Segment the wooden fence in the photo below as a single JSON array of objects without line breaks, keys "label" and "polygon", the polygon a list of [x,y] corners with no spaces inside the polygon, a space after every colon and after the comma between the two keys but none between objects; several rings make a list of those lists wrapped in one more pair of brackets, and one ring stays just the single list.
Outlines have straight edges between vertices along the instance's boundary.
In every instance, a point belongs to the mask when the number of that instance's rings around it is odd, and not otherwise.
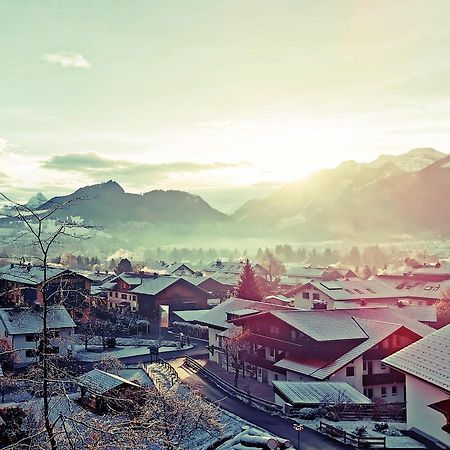
[{"label": "wooden fence", "polygon": [[357,448],[386,448],[386,437],[359,436],[353,433],[348,432],[332,425],[320,421],[320,431],[334,438],[342,439],[345,444],[349,444]]},{"label": "wooden fence", "polygon": [[253,396],[249,393],[238,388],[228,383],[212,372],[201,365],[194,359],[188,356],[186,356],[184,364],[185,366],[193,370],[201,376],[207,379],[217,387],[229,395],[234,397],[259,409],[261,409],[269,413],[274,414],[282,413],[282,407],[270,401]]}]

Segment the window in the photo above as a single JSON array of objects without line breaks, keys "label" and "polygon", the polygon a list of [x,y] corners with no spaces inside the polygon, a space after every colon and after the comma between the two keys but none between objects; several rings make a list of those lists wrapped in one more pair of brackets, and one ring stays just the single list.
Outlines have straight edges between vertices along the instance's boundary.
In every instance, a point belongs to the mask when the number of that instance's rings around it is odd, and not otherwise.
[{"label": "window", "polygon": [[297,334],[296,336],[296,332],[295,330],[291,330],[291,340],[294,341],[296,340]]},{"label": "window", "polygon": [[60,335],[59,330],[50,330],[49,332],[49,336],[52,338],[58,338]]},{"label": "window", "polygon": [[387,366],[383,363],[382,362],[380,366],[381,370],[387,370]]},{"label": "window", "polygon": [[304,300],[305,299],[309,299],[310,297],[310,296],[309,292],[303,292],[302,296]]},{"label": "window", "polygon": [[36,350],[32,349],[28,349],[25,354],[27,358],[35,357],[36,355]]},{"label": "window", "polygon": [[318,293],[313,293],[313,300],[319,300],[320,298],[320,294]]},{"label": "window", "polygon": [[367,361],[363,361],[363,371],[367,371]]},{"label": "window", "polygon": [[269,353],[270,357],[275,357],[275,349],[271,348],[269,348]]},{"label": "window", "polygon": [[373,397],[373,389],[371,388],[366,388],[368,389],[364,389],[363,394],[364,392],[364,395],[370,399],[374,398]]},{"label": "window", "polygon": [[118,298],[118,292],[115,292],[115,297]]},{"label": "window", "polygon": [[384,387],[381,387],[381,397],[386,397],[386,387],[382,386]]},{"label": "window", "polygon": [[355,368],[353,366],[350,366],[346,367],[346,375],[347,377],[351,377],[355,376]]},{"label": "window", "polygon": [[271,324],[270,329],[270,333],[273,335],[279,336],[277,335],[279,335],[279,331],[280,331],[278,326],[272,326]]},{"label": "window", "polygon": [[391,393],[392,391],[392,396],[397,396],[397,386],[392,386],[392,390]]},{"label": "window", "polygon": [[37,334],[27,334],[25,338],[26,342],[34,342],[38,341],[39,338]]},{"label": "window", "polygon": [[133,301],[136,301],[137,298],[136,295],[133,295]]},{"label": "window", "polygon": [[126,301],[127,297],[127,294],[121,294],[121,299],[125,299]]},{"label": "window", "polygon": [[278,374],[275,374],[274,376],[274,380],[278,380],[279,378]]}]

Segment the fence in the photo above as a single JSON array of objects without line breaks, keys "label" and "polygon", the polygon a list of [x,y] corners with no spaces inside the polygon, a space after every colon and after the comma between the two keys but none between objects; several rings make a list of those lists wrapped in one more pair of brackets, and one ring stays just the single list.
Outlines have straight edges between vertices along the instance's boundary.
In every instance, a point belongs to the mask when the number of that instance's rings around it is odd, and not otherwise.
[{"label": "fence", "polygon": [[201,365],[194,359],[188,356],[185,359],[184,365],[189,368],[194,370],[202,376],[207,379],[217,387],[226,393],[236,398],[257,408],[272,414],[281,413],[282,411],[282,407],[272,402],[253,396],[249,393],[238,388],[228,383],[212,372]]},{"label": "fence", "polygon": [[[338,417],[343,420],[350,420],[371,419],[379,421],[390,421],[388,420],[402,421],[406,421],[406,403],[397,403],[393,404],[386,404],[381,406],[375,405],[360,405],[348,404],[342,405],[330,406],[330,411],[335,411]],[[286,414],[291,417],[296,417],[300,415],[300,411],[303,407],[295,407],[286,403],[285,410]]]},{"label": "fence", "polygon": [[345,444],[349,444],[358,448],[386,448],[386,437],[381,437],[359,436],[353,433],[347,432],[339,428],[326,423],[320,422],[320,431],[325,434],[329,435],[330,437],[342,439]]}]

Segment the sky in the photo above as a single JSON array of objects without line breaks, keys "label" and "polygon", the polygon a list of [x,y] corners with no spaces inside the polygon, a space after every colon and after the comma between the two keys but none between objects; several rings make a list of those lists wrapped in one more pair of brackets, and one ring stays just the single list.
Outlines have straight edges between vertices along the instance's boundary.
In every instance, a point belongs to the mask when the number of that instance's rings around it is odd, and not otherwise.
[{"label": "sky", "polygon": [[446,0],[306,0],[116,0],[50,0],[33,1],[1,0],[0,11],[0,190],[21,200],[40,190],[47,196],[68,193],[81,186],[114,179],[130,192],[145,192],[155,189],[180,189],[199,194],[216,207],[228,213],[250,198],[263,196],[287,182],[301,178],[320,169],[337,166],[343,160],[371,161],[381,154],[400,154],[417,147],[433,147],[448,154],[450,139],[450,2]]}]

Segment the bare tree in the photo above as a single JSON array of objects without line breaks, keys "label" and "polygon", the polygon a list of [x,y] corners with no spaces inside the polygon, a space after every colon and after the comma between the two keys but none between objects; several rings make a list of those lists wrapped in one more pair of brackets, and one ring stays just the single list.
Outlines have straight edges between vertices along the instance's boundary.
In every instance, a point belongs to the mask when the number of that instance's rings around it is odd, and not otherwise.
[{"label": "bare tree", "polygon": [[244,371],[245,359],[250,347],[248,340],[249,332],[239,327],[235,327],[228,335],[222,337],[222,348],[224,349],[228,363],[230,364],[234,371],[234,383],[235,387],[238,387],[238,383],[239,371]]},{"label": "bare tree", "polygon": [[437,328],[441,328],[449,324],[450,324],[450,289],[446,289],[442,294],[442,297],[436,302],[437,322]]},{"label": "bare tree", "polygon": [[0,196],[12,206],[11,210],[14,211],[14,218],[25,225],[25,232],[18,237],[25,240],[27,235],[31,237],[30,248],[34,249],[36,260],[42,264],[42,282],[37,286],[42,302],[42,332],[39,356],[42,369],[42,387],[44,424],[51,450],[57,450],[57,443],[54,430],[54,425],[50,417],[49,397],[50,373],[50,359],[52,355],[51,334],[48,324],[49,307],[56,293],[49,290],[49,272],[48,265],[53,247],[58,244],[61,238],[76,238],[81,239],[85,238],[85,232],[79,232],[80,229],[85,230],[93,227],[83,226],[69,219],[61,220],[58,213],[69,205],[72,201],[60,203],[41,213],[36,212],[28,206],[13,201],[3,193]]}]

